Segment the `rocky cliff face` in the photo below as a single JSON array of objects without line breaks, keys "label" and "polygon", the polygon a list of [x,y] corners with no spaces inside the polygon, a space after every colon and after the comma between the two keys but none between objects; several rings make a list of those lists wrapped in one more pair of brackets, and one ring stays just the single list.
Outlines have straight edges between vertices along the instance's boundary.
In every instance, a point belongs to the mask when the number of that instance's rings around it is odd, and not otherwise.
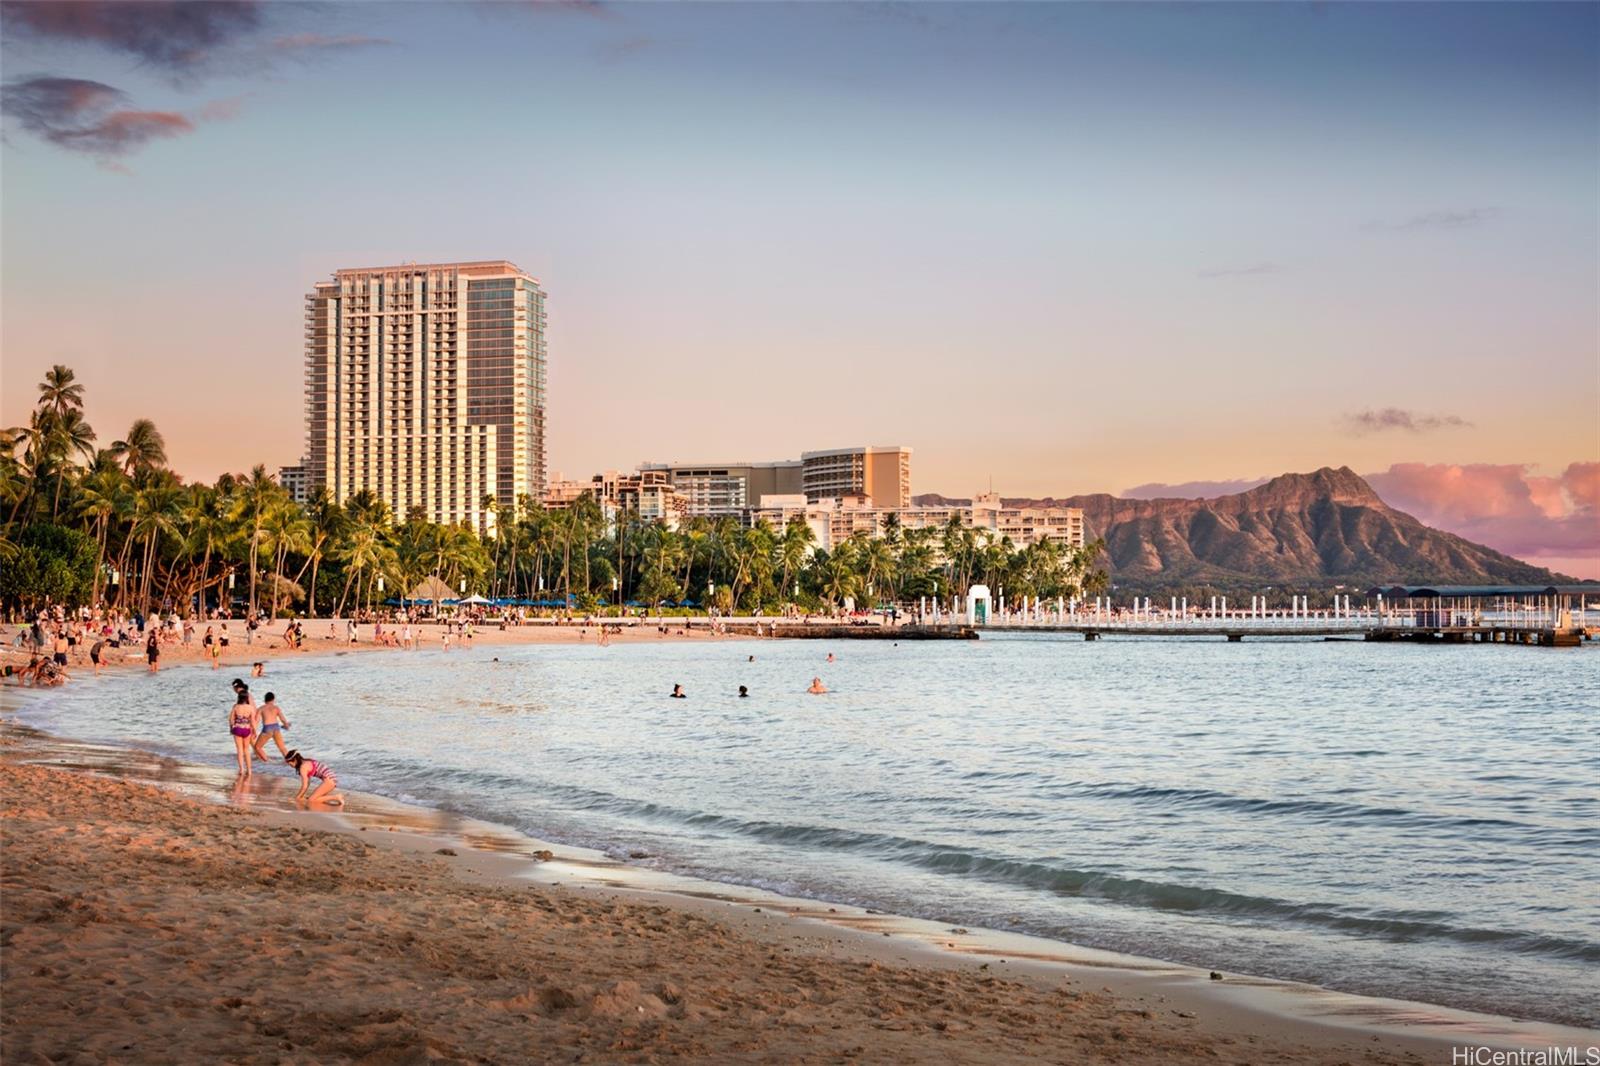
[{"label": "rocky cliff face", "polygon": [[1412,583],[1545,583],[1562,579],[1548,571],[1427,525],[1388,506],[1360,476],[1345,468],[1324,468],[1308,474],[1285,474],[1247,492],[1207,499],[1127,500],[1104,494],[1040,500],[1007,500],[1007,504],[1081,507],[1089,536],[1104,538],[1114,581],[1135,589],[1203,585],[1232,586]]}]

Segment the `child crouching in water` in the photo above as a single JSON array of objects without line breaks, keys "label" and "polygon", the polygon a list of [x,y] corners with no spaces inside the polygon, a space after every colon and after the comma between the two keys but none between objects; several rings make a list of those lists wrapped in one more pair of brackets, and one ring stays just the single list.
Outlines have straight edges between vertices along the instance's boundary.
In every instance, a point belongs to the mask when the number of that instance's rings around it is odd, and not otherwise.
[{"label": "child crouching in water", "polygon": [[281,756],[287,756],[287,751],[282,738],[282,732],[291,726],[275,701],[275,693],[267,692],[263,703],[258,709],[259,734],[253,743],[256,758],[266,762],[263,749],[269,738],[275,742]]},{"label": "child crouching in water", "polygon": [[[285,760],[301,777],[301,786],[294,799],[308,798],[311,802],[324,802],[343,805],[345,799],[343,794],[336,792],[337,782],[335,774],[325,763],[304,757],[296,750],[289,750],[285,756]],[[322,783],[307,796],[312,776],[318,778]]]}]

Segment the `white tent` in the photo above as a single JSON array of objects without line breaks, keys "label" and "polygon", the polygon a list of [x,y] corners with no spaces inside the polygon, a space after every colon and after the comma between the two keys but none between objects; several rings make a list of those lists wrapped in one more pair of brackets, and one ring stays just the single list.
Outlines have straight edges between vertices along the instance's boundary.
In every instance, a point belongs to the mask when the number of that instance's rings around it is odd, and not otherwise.
[{"label": "white tent", "polygon": [[492,603],[492,601],[480,595],[475,594],[459,602],[464,605],[487,605]]}]

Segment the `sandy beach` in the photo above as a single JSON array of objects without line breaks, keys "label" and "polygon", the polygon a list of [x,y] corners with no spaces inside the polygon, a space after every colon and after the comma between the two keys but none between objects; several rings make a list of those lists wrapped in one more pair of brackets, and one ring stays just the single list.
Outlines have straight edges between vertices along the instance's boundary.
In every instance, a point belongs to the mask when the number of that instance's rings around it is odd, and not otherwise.
[{"label": "sandy beach", "polygon": [[[345,619],[302,620],[306,640],[300,649],[289,648],[282,637],[288,622],[278,619],[247,639],[244,621],[236,618],[229,622],[230,645],[218,654],[219,671],[247,672],[253,662],[320,654],[388,652],[403,654],[407,650],[374,642],[372,624],[360,624],[358,642],[350,643],[345,636]],[[601,641],[601,618],[591,624],[540,622],[500,629],[497,622],[474,626],[471,647],[593,643]],[[626,623],[603,636],[609,643],[709,641],[742,638],[713,633],[701,618],[695,627],[652,620],[647,624]],[[209,659],[201,639],[209,622],[198,625],[192,643],[172,642],[161,644],[160,667],[205,662]],[[116,648],[106,645],[101,657],[104,670],[146,669],[144,641],[139,637]],[[14,624],[0,626],[0,663],[20,667],[28,662],[29,652],[12,644],[19,628]],[[432,622],[415,625],[416,651],[439,651],[446,626]],[[93,672],[86,645],[72,647],[67,668],[70,676],[78,676]],[[400,632],[392,623],[385,623],[385,631]],[[460,651],[461,639],[456,635],[452,646]]]},{"label": "sandy beach", "polygon": [[688,908],[591,896],[516,877],[501,864],[395,846],[391,834],[325,831],[313,815],[268,816],[136,784],[18,762],[14,746],[0,768],[3,839],[4,1059],[13,1063],[186,1061],[363,1063],[573,1061],[989,1062],[1423,1062],[1416,1053],[1357,1033],[1240,1032],[1181,1012],[1059,979],[999,978],[982,969],[896,964],[822,943],[815,929],[753,915],[720,918]]}]

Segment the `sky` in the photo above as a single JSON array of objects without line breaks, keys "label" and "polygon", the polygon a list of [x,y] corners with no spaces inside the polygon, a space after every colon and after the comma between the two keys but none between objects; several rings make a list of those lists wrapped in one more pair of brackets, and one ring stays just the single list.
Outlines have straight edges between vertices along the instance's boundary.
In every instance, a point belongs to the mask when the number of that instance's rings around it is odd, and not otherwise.
[{"label": "sky", "polygon": [[7,3],[0,7],[0,422],[23,422],[44,368],[67,363],[88,386],[88,416],[108,442],[139,416],[156,420],[179,472],[201,478],[300,457],[303,293],[340,267],[506,257],[540,278],[549,296],[549,465],[571,477],[653,461],[776,458],[849,443],[910,445],[914,492],[1035,496],[1245,484],[1276,473],[1348,465],[1417,517],[1568,573],[1600,577],[1600,12],[1596,4],[637,4],[596,2],[407,4]]}]

